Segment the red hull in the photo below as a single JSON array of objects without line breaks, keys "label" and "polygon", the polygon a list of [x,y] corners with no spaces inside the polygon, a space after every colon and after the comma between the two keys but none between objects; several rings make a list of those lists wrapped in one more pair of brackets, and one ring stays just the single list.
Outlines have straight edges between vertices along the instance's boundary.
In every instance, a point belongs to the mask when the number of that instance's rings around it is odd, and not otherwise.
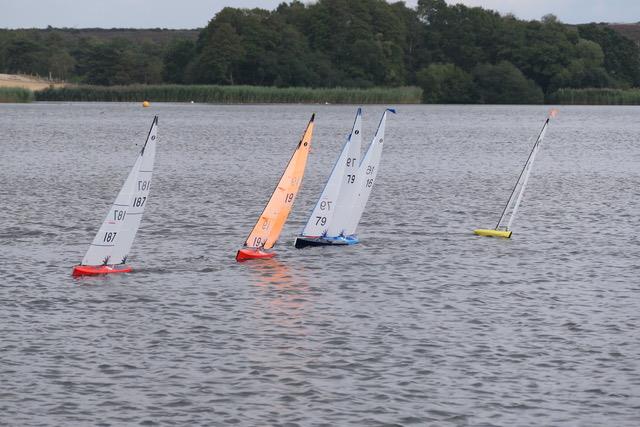
[{"label": "red hull", "polygon": [[245,248],[238,250],[236,257],[236,262],[242,262],[253,259],[266,259],[273,258],[276,254],[273,252],[266,252],[259,248]]},{"label": "red hull", "polygon": [[101,266],[88,266],[78,265],[73,268],[72,277],[93,276],[110,274],[123,273],[127,273],[132,271],[131,267],[127,265]]}]

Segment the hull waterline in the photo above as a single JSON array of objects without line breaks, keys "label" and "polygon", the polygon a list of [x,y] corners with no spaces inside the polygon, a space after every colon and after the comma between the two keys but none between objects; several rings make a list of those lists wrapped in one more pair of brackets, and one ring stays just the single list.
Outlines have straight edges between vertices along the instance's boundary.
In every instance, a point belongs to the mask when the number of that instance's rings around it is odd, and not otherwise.
[{"label": "hull waterline", "polygon": [[346,246],[353,245],[359,243],[359,239],[355,236],[341,237],[333,237],[311,236],[298,236],[295,241],[294,245],[297,249],[301,249],[306,247],[329,246]]},{"label": "hull waterline", "polygon": [[512,232],[511,231],[507,231],[491,229],[476,229],[473,233],[480,236],[491,237],[510,238],[512,234]]},{"label": "hull waterline", "polygon": [[274,252],[267,252],[261,249],[257,248],[244,248],[237,251],[236,260],[238,262],[242,262],[250,260],[259,259],[269,259],[275,257],[276,253]]},{"label": "hull waterline", "polygon": [[130,266],[122,264],[124,265],[102,266],[93,266],[79,265],[74,267],[72,273],[72,277],[93,276],[97,276],[111,274],[128,273],[133,270]]}]

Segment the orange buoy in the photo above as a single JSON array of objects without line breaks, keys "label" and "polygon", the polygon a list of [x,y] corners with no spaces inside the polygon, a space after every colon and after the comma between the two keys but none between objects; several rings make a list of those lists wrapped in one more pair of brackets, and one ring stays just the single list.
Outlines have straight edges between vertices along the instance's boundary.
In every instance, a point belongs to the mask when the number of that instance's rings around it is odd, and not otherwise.
[{"label": "orange buoy", "polygon": [[144,102],[143,100],[142,106],[145,108],[150,106],[150,102],[146,100]]}]

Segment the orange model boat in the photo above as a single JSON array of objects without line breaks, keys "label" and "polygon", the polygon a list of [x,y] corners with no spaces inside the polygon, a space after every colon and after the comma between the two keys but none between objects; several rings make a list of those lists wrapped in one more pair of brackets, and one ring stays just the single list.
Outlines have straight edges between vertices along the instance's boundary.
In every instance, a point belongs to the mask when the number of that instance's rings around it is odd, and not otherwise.
[{"label": "orange model boat", "polygon": [[302,138],[298,144],[277,186],[250,234],[244,243],[244,247],[237,252],[236,260],[240,262],[252,259],[274,258],[275,253],[269,250],[275,245],[292,208],[294,202],[300,188],[305,171],[313,133],[315,113],[311,118]]}]

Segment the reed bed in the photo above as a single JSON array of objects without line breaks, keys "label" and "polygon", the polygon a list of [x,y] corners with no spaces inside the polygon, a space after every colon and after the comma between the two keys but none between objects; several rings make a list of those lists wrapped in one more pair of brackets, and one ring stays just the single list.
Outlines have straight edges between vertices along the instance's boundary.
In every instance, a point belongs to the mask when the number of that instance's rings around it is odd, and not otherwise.
[{"label": "reed bed", "polygon": [[31,90],[23,88],[13,87],[0,87],[0,103],[26,103],[34,101],[34,94]]},{"label": "reed bed", "polygon": [[640,89],[636,88],[630,89],[617,89],[595,88],[587,89],[560,89],[547,97],[547,103],[567,105],[640,105]]},{"label": "reed bed", "polygon": [[81,86],[45,89],[36,93],[36,100],[41,101],[91,101],[114,102],[139,102],[145,100],[153,102],[188,102],[229,104],[234,103],[319,103],[342,104],[408,104],[421,102],[422,90],[417,87],[377,88],[362,89],[354,88],[285,88],[250,86],[181,85],[132,85],[128,86]]}]

